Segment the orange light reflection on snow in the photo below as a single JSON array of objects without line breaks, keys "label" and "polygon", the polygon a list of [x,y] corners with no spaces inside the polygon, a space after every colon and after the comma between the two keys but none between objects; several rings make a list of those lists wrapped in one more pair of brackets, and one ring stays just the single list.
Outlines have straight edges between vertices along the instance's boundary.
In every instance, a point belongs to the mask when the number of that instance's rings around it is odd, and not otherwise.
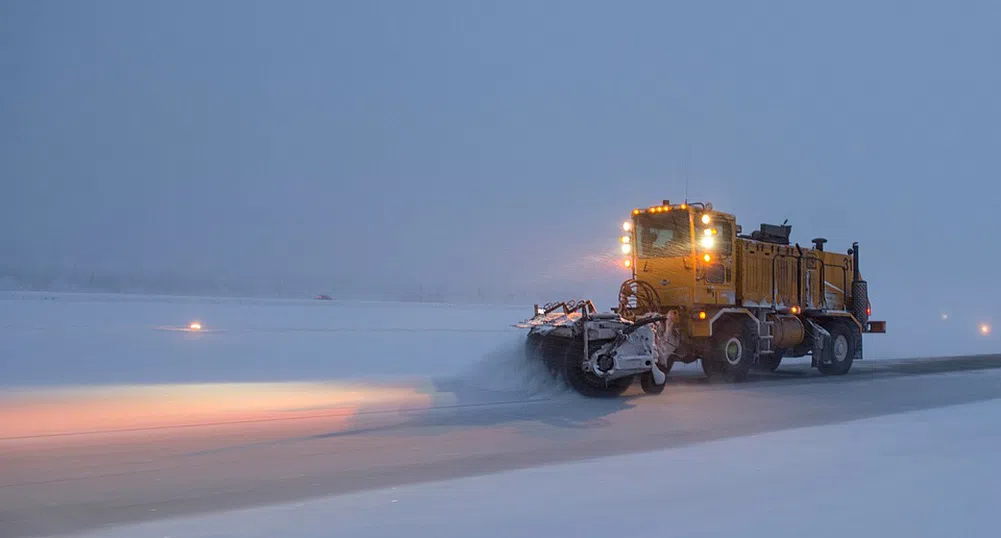
[{"label": "orange light reflection on snow", "polygon": [[424,409],[432,406],[433,395],[413,387],[395,387],[313,383],[215,383],[211,384],[189,384],[85,387],[9,393],[0,399],[0,424],[4,425],[0,439],[192,426],[319,417],[354,417],[359,411]]}]

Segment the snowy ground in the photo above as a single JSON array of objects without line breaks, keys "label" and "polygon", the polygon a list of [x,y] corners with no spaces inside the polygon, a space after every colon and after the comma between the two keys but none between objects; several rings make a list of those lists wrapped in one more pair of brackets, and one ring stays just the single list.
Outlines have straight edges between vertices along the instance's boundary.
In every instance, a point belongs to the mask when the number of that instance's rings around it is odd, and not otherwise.
[{"label": "snowy ground", "polygon": [[995,462],[1001,446],[1001,400],[992,401],[895,415],[835,425],[788,430],[673,449],[360,493],[301,503],[149,523],[85,534],[86,538],[239,537],[243,538],[398,537],[458,537],[565,536],[605,538],[610,536],[789,537],[901,536],[909,538],[954,536],[997,537],[996,500],[1001,491],[1001,468]]},{"label": "snowy ground", "polygon": [[[524,308],[405,303],[271,300],[58,293],[0,292],[0,387],[66,384],[110,384],[326,380],[333,379],[389,379],[450,374],[466,367],[522,333],[510,325],[530,315],[531,304]],[[195,320],[204,326],[200,333],[179,331]]]},{"label": "snowy ground", "polygon": [[[1001,487],[990,455],[1000,450],[1001,357],[893,362],[873,353],[846,378],[822,378],[808,368],[808,359],[793,361],[776,376],[732,387],[702,385],[698,365],[675,368],[680,379],[657,398],[631,394],[612,401],[582,400],[521,359],[522,331],[512,327],[530,308],[301,300],[291,301],[17,292],[0,296],[0,536],[25,537],[100,529],[86,536],[292,536],[551,536],[639,536],[794,535],[994,536],[986,503]],[[866,336],[868,353],[888,335]],[[204,330],[183,330],[196,319]]]}]

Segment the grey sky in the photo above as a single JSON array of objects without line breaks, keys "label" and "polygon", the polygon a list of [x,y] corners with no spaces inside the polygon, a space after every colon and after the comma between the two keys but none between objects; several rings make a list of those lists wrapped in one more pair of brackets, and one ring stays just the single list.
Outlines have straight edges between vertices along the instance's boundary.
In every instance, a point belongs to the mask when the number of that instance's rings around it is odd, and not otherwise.
[{"label": "grey sky", "polygon": [[62,2],[20,0],[0,6],[0,175],[2,179],[0,255],[13,263],[226,275],[327,276],[344,284],[373,280],[401,285],[450,281],[469,287],[517,288],[571,268],[572,277],[613,293],[623,274],[611,267],[619,224],[633,207],[685,196],[684,176],[691,147],[690,197],[736,213],[746,229],[788,218],[800,243],[822,234],[839,251],[860,240],[875,305],[888,315],[913,316],[917,299],[934,319],[946,307],[988,317],[1001,298],[994,275],[998,226],[1001,71],[998,67],[1000,7],[994,2],[656,2],[124,1]]}]

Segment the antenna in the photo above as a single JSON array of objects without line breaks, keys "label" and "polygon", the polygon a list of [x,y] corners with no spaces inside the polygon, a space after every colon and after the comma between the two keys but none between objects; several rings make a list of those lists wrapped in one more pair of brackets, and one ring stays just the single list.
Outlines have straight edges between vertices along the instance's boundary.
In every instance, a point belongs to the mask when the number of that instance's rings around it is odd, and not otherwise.
[{"label": "antenna", "polygon": [[689,190],[691,158],[692,152],[692,144],[691,140],[689,141],[688,152],[686,160],[684,175],[685,177],[685,203],[687,204],[689,200],[688,199]]}]

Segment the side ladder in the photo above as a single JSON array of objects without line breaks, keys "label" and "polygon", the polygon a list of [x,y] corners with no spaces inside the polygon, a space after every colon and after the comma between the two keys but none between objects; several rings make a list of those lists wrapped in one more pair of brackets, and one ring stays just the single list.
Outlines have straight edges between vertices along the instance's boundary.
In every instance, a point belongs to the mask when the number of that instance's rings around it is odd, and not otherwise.
[{"label": "side ladder", "polygon": [[758,340],[757,349],[758,355],[772,354],[775,351],[772,349],[773,333],[773,323],[767,319],[767,312],[763,309],[759,309],[756,314],[758,323]]}]

